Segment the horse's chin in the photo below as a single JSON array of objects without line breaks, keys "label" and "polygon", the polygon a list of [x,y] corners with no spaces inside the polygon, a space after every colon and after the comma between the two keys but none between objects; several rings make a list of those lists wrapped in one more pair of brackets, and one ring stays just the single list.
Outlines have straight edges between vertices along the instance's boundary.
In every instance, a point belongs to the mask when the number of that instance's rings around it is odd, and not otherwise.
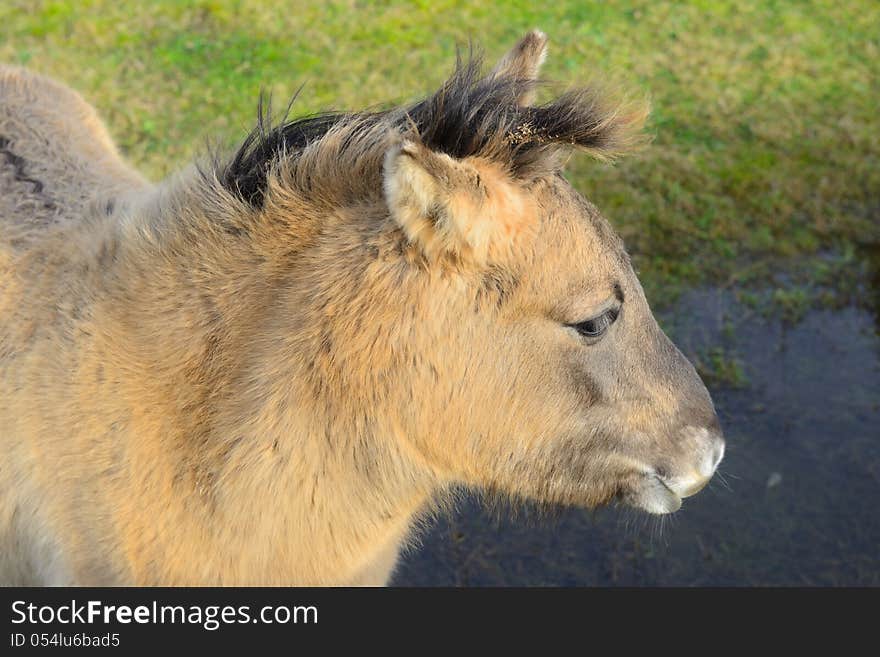
[{"label": "horse's chin", "polygon": [[623,500],[628,504],[652,514],[661,515],[673,513],[679,510],[682,505],[682,497],[671,488],[656,474],[646,474],[635,488],[623,496]]},{"label": "horse's chin", "polygon": [[623,496],[624,501],[633,506],[658,515],[673,513],[681,508],[683,498],[693,496],[705,487],[711,478],[714,466],[708,474],[695,472],[689,476],[665,478],[653,472],[646,472],[633,489]]}]

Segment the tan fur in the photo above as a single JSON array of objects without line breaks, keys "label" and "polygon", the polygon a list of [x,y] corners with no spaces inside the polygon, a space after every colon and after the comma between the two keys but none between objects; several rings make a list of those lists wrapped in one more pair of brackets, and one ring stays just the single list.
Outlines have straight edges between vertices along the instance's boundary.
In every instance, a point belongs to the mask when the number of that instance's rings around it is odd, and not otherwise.
[{"label": "tan fur", "polygon": [[[118,195],[121,191],[146,185],[146,181],[121,160],[109,135],[94,111],[77,93],[49,79],[16,67],[2,67],[0,73],[0,136],[15,143],[15,153],[28,163],[28,176],[37,181],[50,180],[54,183],[36,192],[34,183],[15,180],[11,166],[2,168],[3,189],[13,191],[0,197],[0,212],[6,220],[5,231],[16,229],[27,232],[32,228],[79,219],[88,209],[86,204]],[[16,218],[18,226],[7,225]]]},{"label": "tan fur", "polygon": [[500,262],[508,258],[516,240],[534,224],[536,209],[530,197],[515,186],[512,180],[494,163],[473,158],[459,162],[442,153],[433,153],[421,145],[406,141],[400,148],[390,149],[385,161],[385,195],[393,215],[400,224],[410,242],[418,244],[429,259],[452,255],[458,260],[471,262],[481,267],[493,262]]},{"label": "tan fur", "polygon": [[[502,58],[490,74],[497,77],[504,76],[510,76],[524,80],[537,80],[540,69],[547,57],[547,36],[539,30],[532,30],[523,37],[517,45]],[[518,101],[521,105],[528,105],[535,101],[534,88],[529,88],[526,92],[519,96]]]},{"label": "tan fur", "polygon": [[[351,125],[335,129],[271,171],[263,207],[253,208],[214,178],[191,169],[155,187],[124,165],[91,108],[69,89],[17,68],[0,71],[0,134],[23,168],[0,167],[0,582],[7,584],[166,585],[385,584],[413,525],[456,485],[474,486],[510,496],[590,506],[620,499],[652,509],[671,510],[674,494],[659,483],[666,473],[692,473],[706,441],[680,427],[714,425],[714,411],[700,380],[655,324],[621,244],[603,218],[555,173],[518,180],[492,159],[448,157],[375,127],[358,135],[364,147],[354,156],[339,156],[351,143]],[[567,325],[584,321],[613,299],[615,282],[626,296],[620,317],[600,344],[589,346]],[[503,65],[536,69],[544,49],[518,45]]]}]

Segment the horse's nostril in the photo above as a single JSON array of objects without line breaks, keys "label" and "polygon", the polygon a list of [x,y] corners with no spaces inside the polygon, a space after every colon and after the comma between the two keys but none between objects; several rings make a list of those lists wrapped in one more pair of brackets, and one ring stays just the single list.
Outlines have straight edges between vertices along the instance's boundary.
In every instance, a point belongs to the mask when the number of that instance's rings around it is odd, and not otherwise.
[{"label": "horse's nostril", "polygon": [[[720,431],[715,431],[706,426],[700,426],[688,425],[682,430],[681,439],[684,447],[688,452],[693,460],[688,463],[682,464],[682,468],[692,467],[702,476],[707,477],[711,476],[724,456],[725,442]],[[679,468],[674,468],[674,473],[679,474]]]},{"label": "horse's nostril", "polygon": [[699,456],[699,463],[698,468],[701,473],[708,476],[712,474],[724,456],[725,446],[725,442],[721,431],[715,429],[711,426],[705,426],[698,429],[695,427],[690,435],[694,441],[694,448]]},{"label": "horse's nostril", "polygon": [[690,425],[683,430],[683,437],[688,451],[681,455],[681,462],[671,462],[664,466],[656,465],[651,472],[652,477],[680,499],[694,495],[704,488],[711,479],[725,452],[725,442],[720,432],[711,431],[709,428]]},{"label": "horse's nostril", "polygon": [[719,436],[717,436],[713,447],[712,470],[715,470],[723,459],[725,452],[725,441]]},{"label": "horse's nostril", "polygon": [[712,477],[705,477],[679,484],[679,486],[673,489],[683,498],[692,496],[699,492],[707,485],[711,478]]}]

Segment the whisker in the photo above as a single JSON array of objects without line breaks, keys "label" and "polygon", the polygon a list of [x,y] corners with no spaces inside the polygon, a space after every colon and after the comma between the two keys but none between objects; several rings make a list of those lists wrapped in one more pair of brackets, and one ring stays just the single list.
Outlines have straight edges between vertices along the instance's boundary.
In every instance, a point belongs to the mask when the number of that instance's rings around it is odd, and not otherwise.
[{"label": "whisker", "polygon": [[720,471],[716,471],[715,475],[712,482],[710,482],[710,487],[716,480],[729,492],[734,492],[732,487],[728,481],[724,473]]}]

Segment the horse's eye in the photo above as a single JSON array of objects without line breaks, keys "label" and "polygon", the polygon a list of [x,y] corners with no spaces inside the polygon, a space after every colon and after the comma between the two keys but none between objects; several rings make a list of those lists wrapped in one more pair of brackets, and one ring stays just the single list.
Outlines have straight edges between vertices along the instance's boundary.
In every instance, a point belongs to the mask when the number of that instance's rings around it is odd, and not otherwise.
[{"label": "horse's eye", "polygon": [[581,335],[588,338],[596,339],[602,336],[605,332],[618,317],[619,311],[616,307],[607,310],[597,317],[578,323],[570,325]]}]

